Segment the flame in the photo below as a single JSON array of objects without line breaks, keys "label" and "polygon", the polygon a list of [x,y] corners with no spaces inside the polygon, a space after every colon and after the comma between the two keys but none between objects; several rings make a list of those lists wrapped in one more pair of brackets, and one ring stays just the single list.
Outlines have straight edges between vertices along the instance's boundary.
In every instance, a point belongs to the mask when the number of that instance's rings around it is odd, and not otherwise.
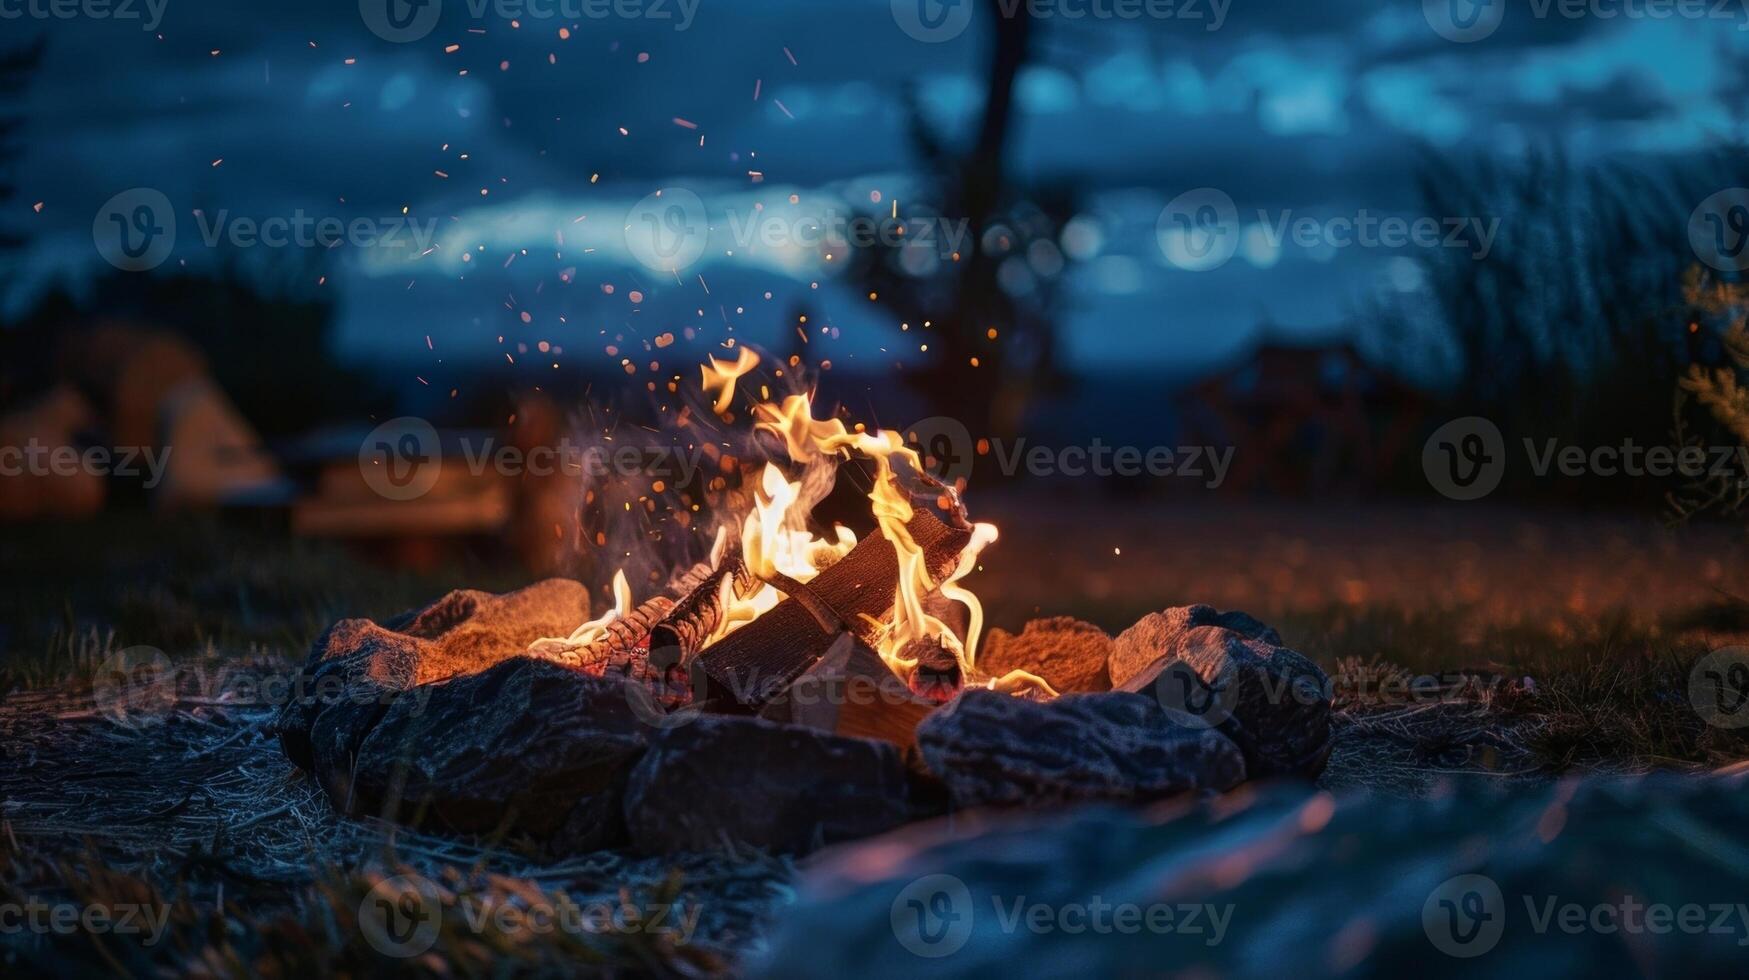
[{"label": "flame", "polygon": [[561,654],[586,647],[604,638],[610,624],[630,614],[635,607],[632,591],[622,568],[615,573],[612,583],[612,590],[615,600],[614,607],[598,619],[587,622],[578,627],[569,637],[536,639],[528,648],[530,653],[545,655]]},{"label": "flame", "polygon": [[[999,537],[993,524],[976,523],[952,570],[938,583],[908,527],[916,511],[899,471],[947,499],[958,513],[957,492],[930,479],[917,452],[907,447],[899,432],[851,430],[838,418],[815,419],[810,395],[794,394],[777,403],[759,402],[753,406],[754,431],[776,437],[801,474],[793,479],[775,463],[766,463],[754,492],[753,506],[736,527],[720,526],[711,551],[712,566],[720,567],[736,530],[743,562],[761,585],[750,596],[738,596],[732,576],[724,578],[719,595],[721,613],[707,644],[714,643],[773,608],[785,596],[771,581],[780,577],[806,584],[857,544],[855,533],[840,525],[818,537],[810,525],[812,507],[830,490],[837,465],[854,455],[873,461],[876,473],[868,500],[881,536],[895,549],[898,571],[892,616],[877,626],[872,646],[899,677],[909,679],[919,661],[905,651],[920,640],[939,645],[958,659],[964,675],[971,678],[984,617],[980,601],[961,581],[975,569],[982,550]],[[599,619],[581,625],[570,637],[538,640],[529,647],[532,653],[561,653],[608,637],[610,624],[634,611],[632,593],[622,569],[613,578],[614,608]],[[709,357],[701,367],[702,390],[715,396],[712,407],[719,416],[729,411],[738,381],[761,363],[758,353],[741,346],[733,362]],[[945,623],[924,611],[924,599],[936,592],[968,609],[968,626],[963,643]],[[1011,675],[990,684],[998,689],[1017,690],[1038,679]]]},{"label": "flame", "polygon": [[716,390],[717,396],[713,404],[713,411],[719,415],[727,411],[733,399],[737,380],[755,368],[760,362],[759,355],[749,348],[740,347],[734,362],[721,361],[709,357],[701,367],[702,388],[708,393]]},{"label": "flame", "polygon": [[[916,451],[905,446],[901,434],[892,431],[852,432],[838,418],[815,419],[809,396],[801,394],[786,397],[780,406],[765,402],[755,406],[756,430],[770,433],[783,440],[788,456],[801,463],[834,462],[855,453],[875,461],[877,474],[868,499],[881,534],[895,548],[899,569],[894,614],[874,646],[897,675],[908,678],[916,669],[917,660],[904,654],[905,647],[919,640],[932,640],[954,655],[967,675],[972,671],[983,618],[981,604],[974,594],[956,583],[975,568],[977,557],[999,534],[992,524],[977,524],[952,573],[942,583],[933,582],[923,552],[910,535],[908,523],[915,514],[909,495],[900,483],[893,461],[902,461],[915,474],[927,473]],[[967,636],[963,644],[942,621],[923,612],[923,598],[939,589],[945,597],[965,604],[969,614]]]},{"label": "flame", "polygon": [[[809,507],[802,506],[802,482],[788,480],[776,465],[766,463],[753,509],[742,522],[740,538],[744,562],[755,577],[766,581],[779,574],[806,584],[856,544],[854,533],[840,525],[834,526],[832,538],[816,538],[807,525]],[[784,595],[768,582],[746,599],[736,597],[731,581],[725,581],[720,596],[722,615],[708,642],[714,642],[777,605]],[[713,561],[720,561],[722,552],[714,550]]]}]

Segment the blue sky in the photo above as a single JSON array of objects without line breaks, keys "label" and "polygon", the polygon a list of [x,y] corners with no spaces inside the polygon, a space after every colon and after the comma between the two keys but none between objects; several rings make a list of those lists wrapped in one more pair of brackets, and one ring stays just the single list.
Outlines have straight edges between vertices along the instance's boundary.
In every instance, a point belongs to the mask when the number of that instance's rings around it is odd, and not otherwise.
[{"label": "blue sky", "polygon": [[[137,21],[0,20],[0,37],[49,36],[48,58],[28,102],[28,150],[9,222],[36,239],[22,267],[8,273],[14,307],[52,277],[77,282],[100,266],[91,223],[111,196],[137,186],[161,190],[179,215],[174,263],[211,263],[197,219],[292,216],[435,222],[434,249],[337,248],[326,285],[340,305],[339,353],[348,358],[458,364],[549,344],[564,358],[596,358],[670,331],[758,339],[789,334],[799,304],[836,332],[822,339],[841,361],[878,360],[907,343],[890,314],[840,283],[815,254],[741,247],[723,237],[732,213],[778,213],[793,194],[804,210],[907,198],[914,163],[899,92],[912,84],[942,132],[968,135],[978,115],[988,35],[982,16],[952,41],[925,44],[902,31],[890,0],[702,0],[683,31],[678,0],[648,9],[669,17],[548,18],[526,8],[514,25],[478,0],[449,0],[428,37],[398,45],[371,34],[356,2],[168,0],[154,31]],[[1578,157],[1680,157],[1744,137],[1746,20],[1605,17],[1611,2],[1573,20],[1509,2],[1493,35],[1466,45],[1439,36],[1420,0],[1231,3],[1217,31],[1202,0],[1198,19],[1054,19],[1041,25],[1035,59],[1021,80],[1013,165],[1023,178],[1070,182],[1084,214],[1067,276],[1064,356],[1077,367],[1197,366],[1240,349],[1265,320],[1286,331],[1340,327],[1378,295],[1414,299],[1421,261],[1415,249],[1275,242],[1268,225],[1282,219],[1416,214],[1417,143],[1451,153],[1513,153],[1557,142]],[[711,212],[711,249],[680,277],[653,272],[632,259],[622,231],[628,207],[665,186],[693,189]],[[1248,226],[1236,257],[1211,272],[1173,268],[1157,244],[1156,216],[1180,192],[1218,187]]]}]

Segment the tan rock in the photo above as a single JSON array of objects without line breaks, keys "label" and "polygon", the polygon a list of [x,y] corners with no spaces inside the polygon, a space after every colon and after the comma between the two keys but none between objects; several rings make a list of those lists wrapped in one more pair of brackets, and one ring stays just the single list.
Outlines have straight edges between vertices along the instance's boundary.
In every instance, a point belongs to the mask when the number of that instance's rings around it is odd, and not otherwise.
[{"label": "tan rock", "polygon": [[1107,668],[1113,646],[1113,639],[1097,626],[1069,617],[1055,617],[1030,621],[1018,635],[994,628],[979,649],[976,666],[984,673],[998,678],[1013,670],[1024,670],[1042,677],[1061,693],[1106,691],[1112,687]]}]

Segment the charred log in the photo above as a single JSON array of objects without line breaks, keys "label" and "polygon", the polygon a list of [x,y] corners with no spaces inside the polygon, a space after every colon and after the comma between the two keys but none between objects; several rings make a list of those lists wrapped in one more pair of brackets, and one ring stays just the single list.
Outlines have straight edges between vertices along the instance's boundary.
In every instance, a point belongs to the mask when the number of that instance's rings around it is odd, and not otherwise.
[{"label": "charred log", "polygon": [[717,568],[695,581],[691,573],[682,580],[681,598],[673,607],[649,632],[649,655],[652,666],[665,670],[682,664],[686,658],[698,653],[719,625],[724,611],[722,607],[722,588],[725,580],[732,580],[732,591],[738,599],[746,599],[755,593],[761,584],[744,562],[738,546],[725,554]]},{"label": "charred log", "polygon": [[915,729],[937,705],[917,697],[888,667],[879,654],[849,633],[841,633],[826,653],[781,694],[761,709],[760,717],[837,735],[878,739],[895,744],[908,753],[915,745]]},{"label": "charred log", "polygon": [[[780,693],[826,652],[838,634],[823,627],[806,605],[792,596],[702,652],[695,662],[694,686],[725,707],[754,713]],[[876,531],[863,539],[844,557],[808,583],[808,591],[865,642],[872,642],[894,606],[899,570],[896,548]],[[970,527],[951,527],[928,510],[918,509],[906,527],[923,554],[930,576],[938,581],[951,572],[971,537]]]}]

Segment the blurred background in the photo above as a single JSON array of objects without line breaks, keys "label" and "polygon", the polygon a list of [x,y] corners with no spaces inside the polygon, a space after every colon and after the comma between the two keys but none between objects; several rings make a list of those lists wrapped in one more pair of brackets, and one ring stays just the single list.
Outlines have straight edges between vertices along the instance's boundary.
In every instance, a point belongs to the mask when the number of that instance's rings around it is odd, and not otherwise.
[{"label": "blurred background", "polygon": [[[1403,0],[973,3],[969,0],[648,0],[622,3],[142,0],[101,17],[9,7],[0,30],[0,444],[20,450],[0,489],[11,575],[161,541],[147,527],[248,550],[331,544],[352,559],[484,584],[558,571],[601,580],[625,531],[644,537],[705,498],[717,468],[635,510],[577,480],[458,467],[469,445],[535,446],[661,429],[675,386],[693,386],[704,357],[750,344],[850,419],[907,430],[1005,536],[988,560],[997,621],[1046,608],[1110,621],[1190,599],[1281,613],[1365,605],[1487,608],[1506,618],[1619,610],[1738,626],[1747,420],[1738,284],[1749,226],[1745,107],[1749,17],[1740,6],[1672,9]],[[1720,465],[1695,473],[1536,471],[1544,448],[1698,447]],[[1061,449],[1104,445],[1227,458],[1218,474],[1066,473]],[[361,462],[378,445],[411,446],[442,469],[419,494],[384,493]],[[1511,459],[1478,501],[1433,475],[1442,461],[1490,462]],[[1484,455],[1439,431],[1475,417],[1497,430]],[[116,559],[147,590],[218,601]],[[1057,454],[1045,469],[1007,461],[1039,445]],[[64,632],[82,617],[72,601],[43,615]],[[71,447],[82,463],[56,468],[54,448]]]}]

